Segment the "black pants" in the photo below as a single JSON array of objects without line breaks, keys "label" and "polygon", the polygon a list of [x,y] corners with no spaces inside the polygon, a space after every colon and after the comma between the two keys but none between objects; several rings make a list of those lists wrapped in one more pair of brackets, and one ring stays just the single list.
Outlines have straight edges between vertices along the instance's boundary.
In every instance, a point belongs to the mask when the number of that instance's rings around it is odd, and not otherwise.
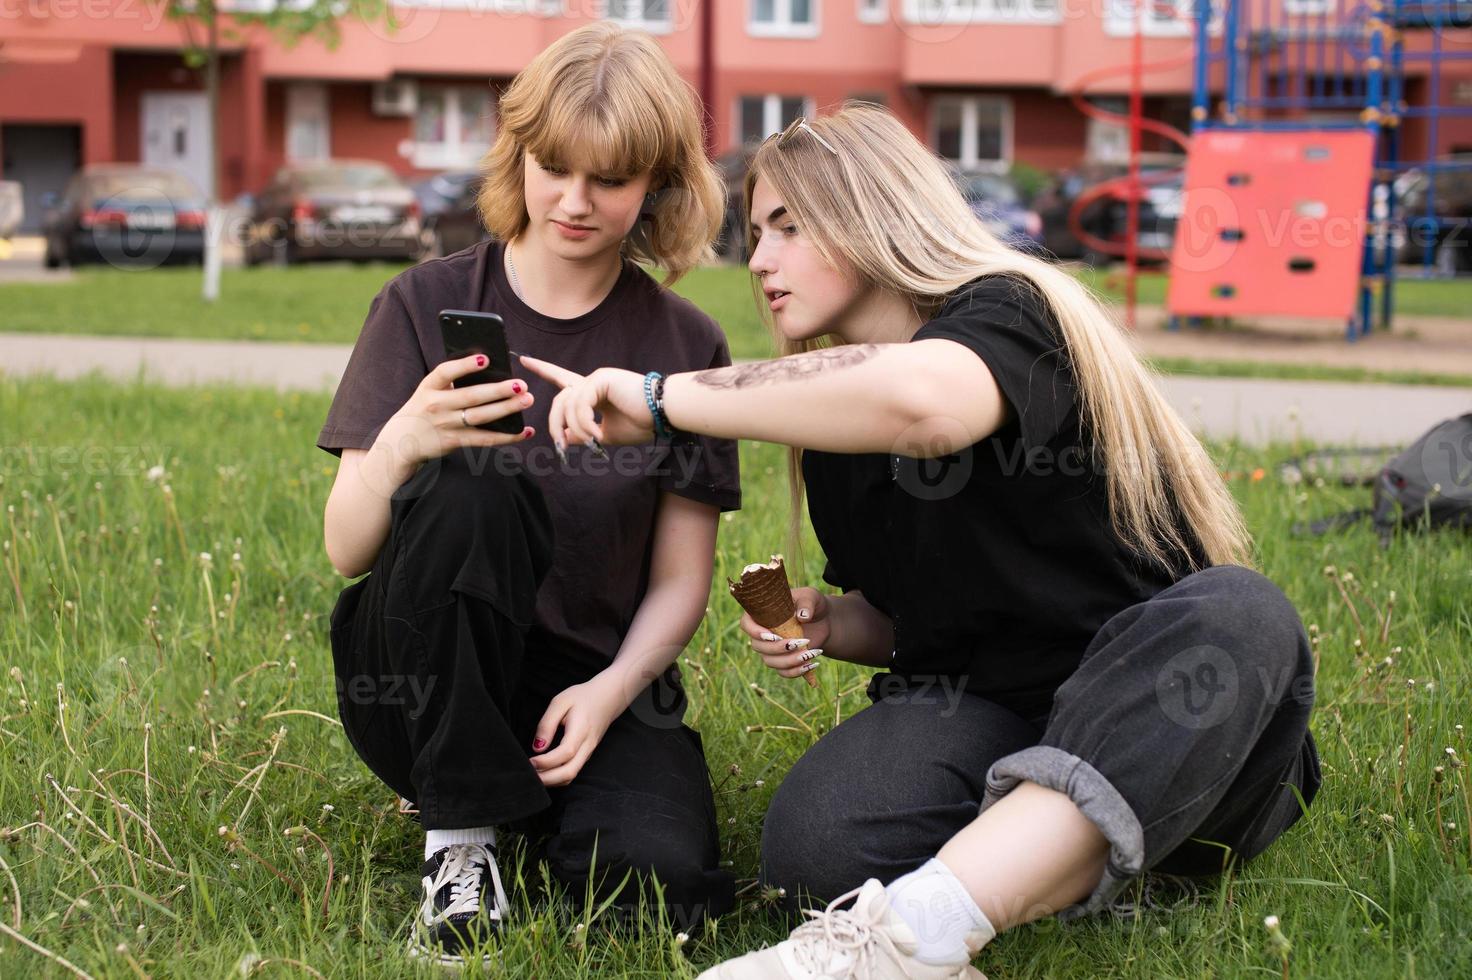
[{"label": "black pants", "polygon": [[1194,574],[1109,620],[1088,648],[1078,669],[1058,690],[1049,718],[1027,720],[948,681],[879,675],[870,686],[871,706],[837,726],[800,759],[774,796],[763,832],[763,878],[792,895],[827,901],[873,876],[887,882],[922,865],[983,810],[1025,779],[1067,794],[1111,843],[1107,868],[1097,890],[1063,918],[1098,909],[1145,869],[1192,876],[1221,870],[1227,853],[1245,861],[1261,852],[1299,817],[1321,783],[1317,755],[1307,724],[1313,701],[1313,666],[1309,643],[1294,608],[1271,581],[1245,568],[1217,567]]},{"label": "black pants", "polygon": [[[398,794],[416,803],[426,830],[506,824],[533,835],[535,852],[577,900],[591,878],[599,901],[629,884],[617,903],[628,909],[651,878],[659,880],[668,917],[683,929],[734,904],[734,878],[718,868],[718,839],[712,790],[699,735],[682,724],[683,700],[673,712],[666,693],[646,689],[612,725],[571,785],[544,789],[529,761],[534,730],[551,696],[543,663],[536,686],[524,683],[522,663],[546,651],[527,648],[538,588],[553,556],[550,519],[540,492],[525,476],[509,476],[456,452],[424,466],[393,495],[389,534],[371,573],[342,592],[331,616],[331,639],[341,718],[349,740],[368,767]],[[562,688],[588,679],[570,674]]]}]

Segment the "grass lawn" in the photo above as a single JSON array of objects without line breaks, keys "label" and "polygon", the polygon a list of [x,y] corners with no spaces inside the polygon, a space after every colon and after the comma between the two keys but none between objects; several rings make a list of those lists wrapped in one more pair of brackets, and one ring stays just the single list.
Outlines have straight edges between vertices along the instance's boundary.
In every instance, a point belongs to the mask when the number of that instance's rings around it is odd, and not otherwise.
[{"label": "grass lawn", "polygon": [[[341,586],[320,547],[321,511],[335,467],[312,443],[328,399],[239,389],[181,390],[0,378],[0,697],[0,972],[7,978],[64,974],[50,954],[95,977],[431,976],[402,955],[417,893],[420,835],[353,755],[337,725],[325,621]],[[1272,475],[1273,454],[1218,448],[1258,539],[1264,570],[1285,589],[1319,639],[1319,700],[1315,723],[1326,782],[1312,813],[1257,862],[1201,887],[1198,899],[1062,928],[1048,920],[1004,936],[978,962],[991,977],[1451,977],[1472,975],[1472,805],[1467,768],[1471,629],[1472,541],[1466,535],[1404,536],[1382,551],[1366,528],[1308,541],[1289,535],[1292,522],[1361,503],[1362,493],[1281,485]],[[724,856],[743,881],[754,879],[764,804],[791,764],[836,717],[862,709],[865,670],[830,661],[815,692],[766,672],[740,639],[722,577],[782,546],[785,496],[779,449],[754,444],[743,451],[747,508],[723,524],[709,614],[685,657],[692,725],[702,731],[718,790]],[[573,921],[524,894],[497,975],[530,978],[687,977],[721,957],[782,936],[751,889],[742,908],[681,947],[654,923],[611,933],[596,909]],[[1286,968],[1269,949],[1262,920],[1273,914],[1293,946]],[[816,582],[822,556],[810,546],[796,578]]]},{"label": "grass lawn", "polygon": [[[144,272],[105,268],[83,268],[70,282],[0,284],[0,331],[342,343],[354,343],[370,303],[383,284],[407,266],[390,263],[323,263],[295,267],[227,268],[222,270],[221,301],[212,305],[200,300],[200,270],[190,267],[160,268]],[[726,328],[737,358],[769,357],[772,349],[756,312],[747,272],[735,267],[712,267],[696,269],[678,284],[675,291],[692,299]]]},{"label": "grass lawn", "polygon": [[[16,283],[0,285],[0,331],[155,336],[313,342],[353,343],[373,295],[404,265],[328,263],[290,268],[224,269],[221,302],[212,306],[199,300],[200,271],[193,268],[162,268],[143,272],[85,268],[67,283]],[[727,331],[734,358],[769,358],[774,349],[757,312],[747,272],[741,267],[719,266],[695,270],[674,287],[717,320]],[[1383,372],[1317,366],[1163,360],[1156,367],[1172,373],[1472,386],[1472,378],[1460,375]],[[1441,282],[1406,282],[1397,287],[1402,312],[1462,316],[1472,307],[1472,279]],[[1163,304],[1167,278],[1151,272],[1140,279],[1140,302]],[[1110,298],[1122,300],[1121,285],[1096,270],[1084,268],[1080,278]]]}]

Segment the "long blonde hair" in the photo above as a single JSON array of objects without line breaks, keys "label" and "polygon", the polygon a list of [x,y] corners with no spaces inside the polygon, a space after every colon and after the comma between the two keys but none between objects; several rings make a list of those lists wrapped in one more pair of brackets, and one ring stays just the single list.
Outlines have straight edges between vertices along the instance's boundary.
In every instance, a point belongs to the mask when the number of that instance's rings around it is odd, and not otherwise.
[{"label": "long blonde hair", "polygon": [[652,37],[601,20],[572,31],[541,52],[519,73],[500,98],[498,134],[480,165],[484,178],[477,202],[484,227],[503,242],[516,238],[528,225],[523,178],[524,156],[529,151],[539,162],[563,165],[569,152],[584,151],[613,175],[632,176],[652,170],[651,190],[657,194],[652,220],[625,240],[624,253],[637,261],[663,268],[668,286],[708,257],[722,223],[725,204],[724,184],[704,152],[699,99]]},{"label": "long blonde hair", "polygon": [[[867,104],[849,104],[837,113],[808,121],[837,154],[800,129],[784,143],[771,139],[756,152],[744,182],[747,216],[756,180],[765,178],[820,255],[835,268],[849,271],[859,284],[906,297],[924,319],[934,315],[949,293],[982,275],[1009,275],[1030,284],[1044,300],[1061,330],[1066,356],[1076,376],[1081,423],[1091,435],[1096,459],[1106,474],[1110,519],[1118,537],[1139,555],[1168,568],[1223,564],[1251,564],[1251,542],[1236,504],[1202,445],[1157,389],[1152,372],[1139,359],[1120,326],[1085,287],[1064,269],[1005,246],[976,219],[944,164],[885,109]],[[790,459],[794,533],[802,512],[801,452],[793,449]],[[832,339],[794,343],[784,339],[767,319],[783,355],[826,346]],[[756,247],[748,222],[748,250]]]}]

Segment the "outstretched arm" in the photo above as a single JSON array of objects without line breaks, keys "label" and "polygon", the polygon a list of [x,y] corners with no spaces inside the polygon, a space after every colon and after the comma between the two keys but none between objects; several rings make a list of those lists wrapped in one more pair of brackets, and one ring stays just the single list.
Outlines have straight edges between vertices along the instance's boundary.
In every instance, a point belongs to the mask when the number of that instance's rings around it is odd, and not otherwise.
[{"label": "outstretched arm", "polygon": [[[985,438],[1004,423],[1008,406],[986,364],[959,343],[935,338],[904,344],[847,345],[776,359],[669,376],[665,386],[665,409],[671,424],[679,430],[724,438],[742,438],[843,453],[885,452],[918,457],[942,455]],[[584,378],[541,361],[523,357],[526,367],[564,387],[551,409],[551,431],[572,443],[644,441],[652,428],[640,374],[603,368]]]}]

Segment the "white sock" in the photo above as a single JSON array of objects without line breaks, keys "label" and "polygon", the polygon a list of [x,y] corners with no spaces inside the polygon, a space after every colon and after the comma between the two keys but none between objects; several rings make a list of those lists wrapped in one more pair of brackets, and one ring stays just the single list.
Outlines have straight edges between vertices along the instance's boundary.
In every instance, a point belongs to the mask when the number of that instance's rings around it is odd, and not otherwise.
[{"label": "white sock", "polygon": [[[995,937],[995,929],[951,870],[937,859],[933,858],[918,869],[895,880],[885,888],[892,907],[908,924],[918,940],[917,957],[921,962],[939,965],[967,963],[976,950]],[[971,935],[975,949],[967,947],[967,935]]]},{"label": "white sock", "polygon": [[426,831],[425,848],[425,859],[428,860],[436,851],[454,844],[481,843],[495,846],[495,831],[491,826],[458,829],[436,829]]}]

